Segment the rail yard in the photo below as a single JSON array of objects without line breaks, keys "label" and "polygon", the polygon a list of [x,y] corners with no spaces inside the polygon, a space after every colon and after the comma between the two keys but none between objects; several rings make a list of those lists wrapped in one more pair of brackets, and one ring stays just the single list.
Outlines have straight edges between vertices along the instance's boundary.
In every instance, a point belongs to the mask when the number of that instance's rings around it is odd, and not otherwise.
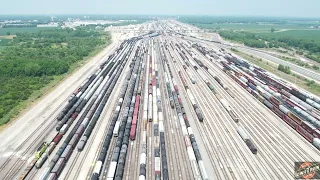
[{"label": "rail yard", "polygon": [[[41,180],[66,179],[147,180],[188,179],[207,180],[216,179],[263,180],[288,179],[293,177],[294,162],[312,161],[320,161],[320,101],[319,97],[298,89],[270,73],[223,49],[188,36],[195,36],[197,29],[173,20],[162,20],[135,25],[135,28],[119,27],[107,30],[113,31],[113,43],[101,54],[67,79],[51,93],[24,115],[9,128],[0,134],[1,144],[0,179],[37,179]],[[190,31],[190,33],[181,33],[181,29]],[[147,34],[143,31],[152,31]]]}]

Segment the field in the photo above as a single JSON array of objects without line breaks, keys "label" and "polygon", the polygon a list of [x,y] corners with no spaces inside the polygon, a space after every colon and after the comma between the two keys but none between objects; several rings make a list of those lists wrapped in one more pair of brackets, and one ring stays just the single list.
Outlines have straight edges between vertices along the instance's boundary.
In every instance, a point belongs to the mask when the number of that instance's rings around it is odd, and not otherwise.
[{"label": "field", "polygon": [[313,30],[309,29],[311,30],[293,30],[278,32],[270,33],[272,32],[266,33],[259,33],[260,37],[261,36],[272,38],[289,37],[297,39],[304,39],[313,40],[318,44],[320,44],[320,29],[318,30]]},{"label": "field", "polygon": [[305,25],[290,24],[278,25],[280,24],[264,23],[259,24],[255,23],[231,23],[203,24],[197,23],[193,25],[200,27],[201,28],[211,29],[230,30],[242,31],[257,32],[270,32],[271,28],[274,28],[276,32],[277,31],[285,29],[288,30],[294,29],[297,30],[297,29],[302,30],[307,29],[309,28]]},{"label": "field", "polygon": [[0,28],[0,36],[8,35],[7,34],[7,32],[10,32],[11,35],[13,35],[17,33],[21,33],[26,32],[30,33],[37,32],[43,30],[56,29],[60,29],[58,28],[54,28],[50,27],[46,28],[30,27],[26,27],[22,28]]},{"label": "field", "polygon": [[2,39],[0,36],[0,46],[5,46],[9,43],[7,42],[13,41],[10,39]]}]

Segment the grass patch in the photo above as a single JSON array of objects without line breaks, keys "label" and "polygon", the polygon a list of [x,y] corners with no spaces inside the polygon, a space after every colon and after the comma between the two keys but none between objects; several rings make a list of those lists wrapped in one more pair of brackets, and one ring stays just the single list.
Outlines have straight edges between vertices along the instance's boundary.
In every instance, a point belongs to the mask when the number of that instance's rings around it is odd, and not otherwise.
[{"label": "grass patch", "polygon": [[307,29],[308,27],[304,25],[296,24],[287,24],[283,25],[275,24],[267,23],[269,24],[263,23],[259,24],[255,23],[251,24],[251,23],[226,23],[206,24],[196,23],[193,25],[206,29],[216,29],[233,30],[240,31],[259,32],[270,32],[272,27],[273,28],[277,31],[284,29]]},{"label": "grass patch", "polygon": [[7,46],[9,42],[13,41],[10,39],[1,39],[0,37],[0,46]]},{"label": "grass patch", "polygon": [[0,28],[0,36],[4,36],[7,35],[7,31],[8,33],[9,31],[10,35],[14,35],[18,33],[25,33],[23,32],[31,33],[38,32],[42,30],[59,29],[61,28],[57,27],[40,27],[42,28],[38,27],[23,27],[19,28]]},{"label": "grass patch", "polygon": [[288,37],[298,39],[304,39],[313,40],[315,43],[320,44],[320,30],[315,30],[309,29],[311,30],[293,30],[278,32],[270,33],[272,32],[266,33],[259,33],[260,36],[262,36],[270,38],[275,38]]},{"label": "grass patch", "polygon": [[278,76],[291,83],[295,84],[299,87],[316,95],[320,95],[320,85],[316,83],[310,83],[310,80],[307,79],[302,76],[299,75],[292,72],[290,73],[292,74],[287,74],[278,70],[278,65],[276,64],[251,55],[245,54],[247,53],[233,51],[233,53],[234,53],[242,57],[247,60],[253,64],[266,70]]}]

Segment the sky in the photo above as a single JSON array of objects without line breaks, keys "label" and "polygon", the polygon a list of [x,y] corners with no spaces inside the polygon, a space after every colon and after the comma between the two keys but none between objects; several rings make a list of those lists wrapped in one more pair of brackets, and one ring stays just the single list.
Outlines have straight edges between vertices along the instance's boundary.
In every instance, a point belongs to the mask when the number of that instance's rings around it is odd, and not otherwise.
[{"label": "sky", "polygon": [[0,0],[0,14],[142,14],[146,15],[150,14],[167,15],[218,15],[237,16],[265,16],[298,17],[320,17],[320,0]]}]

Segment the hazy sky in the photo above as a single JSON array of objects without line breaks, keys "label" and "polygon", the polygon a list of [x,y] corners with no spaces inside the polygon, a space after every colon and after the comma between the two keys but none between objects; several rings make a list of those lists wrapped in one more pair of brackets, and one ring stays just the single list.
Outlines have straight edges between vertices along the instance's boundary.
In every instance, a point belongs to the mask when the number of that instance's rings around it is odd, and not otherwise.
[{"label": "hazy sky", "polygon": [[181,14],[218,15],[242,15],[265,16],[283,16],[306,17],[320,17],[320,0],[0,0],[0,14],[81,14],[168,14],[172,15]]}]

